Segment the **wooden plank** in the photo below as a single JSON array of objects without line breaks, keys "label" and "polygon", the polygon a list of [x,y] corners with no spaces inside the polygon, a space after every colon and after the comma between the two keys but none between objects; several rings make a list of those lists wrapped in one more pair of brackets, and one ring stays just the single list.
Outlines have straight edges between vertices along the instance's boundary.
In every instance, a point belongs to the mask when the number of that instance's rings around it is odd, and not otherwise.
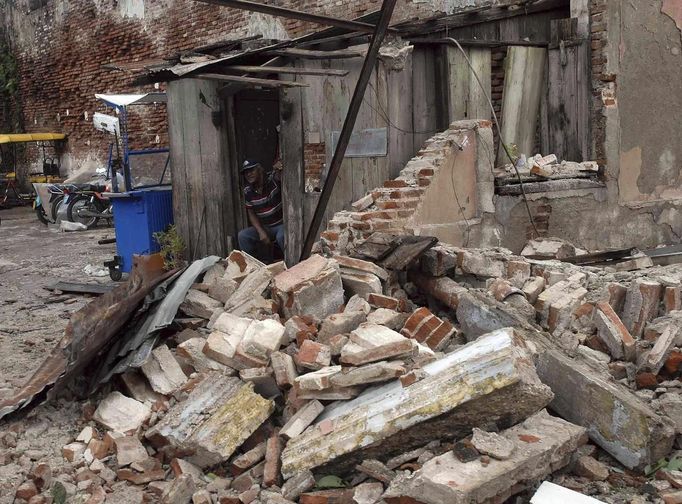
[{"label": "wooden plank", "polygon": [[548,129],[548,148],[561,159],[581,161],[590,159],[590,84],[589,79],[590,52],[589,41],[576,41],[577,19],[553,21],[553,39],[559,43],[550,48],[548,57],[549,65],[547,99]]},{"label": "wooden plank", "polygon": [[424,253],[438,243],[438,239],[434,237],[424,236],[403,236],[398,240],[398,244],[391,252],[377,263],[385,269],[396,270],[402,270],[406,269]]},{"label": "wooden plank", "polygon": [[201,160],[201,145],[198,108],[206,106],[200,101],[200,79],[182,79],[184,83],[183,98],[183,143],[186,171],[186,181],[184,189],[187,193],[188,205],[187,209],[189,230],[186,244],[189,251],[189,260],[204,257],[197,252],[206,249],[206,234],[204,230],[205,220],[205,205],[212,203],[205,199],[204,194]]},{"label": "wooden plank", "polygon": [[303,151],[304,139],[302,93],[298,88],[290,90],[282,90],[280,95],[281,147],[281,154],[283,169],[282,178],[283,202],[283,213],[285,229],[285,261],[290,266],[294,265],[299,260],[302,250],[305,230],[303,226],[304,220],[304,210],[302,202],[304,191],[304,155]]},{"label": "wooden plank", "polygon": [[[547,50],[543,48],[527,47],[509,47],[507,56],[501,116],[501,136],[507,146],[516,145],[519,153],[529,156],[534,154],[535,137],[539,112]],[[509,160],[501,147],[498,152],[497,165],[504,164]]]},{"label": "wooden plank", "polygon": [[346,76],[349,72],[344,70],[339,70],[319,68],[302,68],[282,66],[259,66],[236,65],[232,66],[226,67],[223,70],[230,71],[249,73],[280,74],[308,75],[325,76]]},{"label": "wooden plank", "polygon": [[[490,119],[492,115],[488,99],[491,95],[491,48],[485,48],[471,47],[469,50],[469,56],[473,71],[466,67],[469,72],[468,78],[469,94],[467,109],[467,117],[470,119]],[[484,89],[482,89],[474,73],[475,71]]]},{"label": "wooden plank", "polygon": [[590,34],[590,15],[589,8],[590,0],[570,0],[570,9],[571,17],[577,19],[577,30],[576,34],[581,38],[589,38]]},{"label": "wooden plank", "polygon": [[44,288],[51,291],[59,290],[58,291],[75,293],[92,294],[99,295],[104,294],[114,289],[114,288],[120,284],[115,283],[103,284],[92,284],[63,281],[58,281]]},{"label": "wooden plank", "polygon": [[276,80],[256,78],[212,73],[204,73],[195,75],[196,78],[201,79],[207,79],[230,82],[245,84],[251,84],[257,86],[277,88],[286,87],[307,87],[307,84],[300,83],[293,81]]},{"label": "wooden plank", "polygon": [[267,51],[267,55],[282,56],[304,59],[319,59],[323,60],[336,59],[342,59],[361,58],[365,56],[365,53],[360,51],[343,49],[343,50],[324,51],[316,50],[310,50],[294,48],[286,48]]},{"label": "wooden plank", "polygon": [[177,80],[167,83],[167,110],[171,174],[173,183],[172,192],[174,223],[185,244],[187,257],[189,253],[190,231],[189,220],[189,212],[190,208],[187,187],[187,178],[184,151],[184,101],[187,84],[184,80]]},{"label": "wooden plank", "polygon": [[379,82],[384,82],[387,90],[385,109],[387,115],[390,120],[389,143],[388,149],[389,155],[389,164],[388,179],[397,177],[408,161],[415,155],[414,138],[412,133],[413,111],[413,98],[412,53],[407,55],[402,69],[394,69],[382,61],[379,66]]},{"label": "wooden plank", "polygon": [[237,153],[236,129],[234,109],[234,97],[229,97],[223,100],[225,112],[224,115],[224,120],[226,127],[226,140],[222,154],[223,164],[229,184],[228,190],[232,196],[231,204],[227,206],[226,211],[230,218],[226,221],[227,231],[226,239],[229,253],[237,244],[237,235],[240,230],[248,225],[242,190],[239,161]]},{"label": "wooden plank", "polygon": [[[443,48],[446,54],[445,61],[447,65],[447,78],[446,93],[449,122],[466,119],[467,117],[467,104],[469,100],[469,90],[470,70],[462,53],[457,47],[448,45]],[[469,51],[465,49],[468,55]]]},{"label": "wooden plank", "polygon": [[435,82],[435,60],[432,48],[416,47],[413,53],[413,120],[414,144],[417,149],[421,147],[425,141],[439,130],[437,110],[438,106]]}]

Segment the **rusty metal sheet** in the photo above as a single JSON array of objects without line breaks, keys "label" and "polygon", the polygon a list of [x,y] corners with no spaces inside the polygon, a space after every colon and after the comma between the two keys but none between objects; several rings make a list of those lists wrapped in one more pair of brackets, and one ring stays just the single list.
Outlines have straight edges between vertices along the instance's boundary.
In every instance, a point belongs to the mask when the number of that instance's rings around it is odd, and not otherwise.
[{"label": "rusty metal sheet", "polygon": [[165,279],[175,274],[175,271],[164,271],[162,258],[158,255],[136,256],[133,260],[133,269],[127,282],[96,299],[72,315],[63,336],[46,359],[28,381],[10,397],[0,401],[0,418],[45,397],[52,398],[62,386],[84,369],[105,348],[132,316],[146,295]]}]

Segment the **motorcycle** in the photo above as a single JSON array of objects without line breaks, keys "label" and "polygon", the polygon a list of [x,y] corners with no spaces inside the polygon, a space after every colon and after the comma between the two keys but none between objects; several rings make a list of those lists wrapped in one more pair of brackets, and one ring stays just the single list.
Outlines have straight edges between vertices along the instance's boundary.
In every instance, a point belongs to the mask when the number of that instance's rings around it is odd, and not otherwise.
[{"label": "motorcycle", "polygon": [[102,219],[107,220],[109,224],[113,223],[113,215],[112,206],[109,198],[104,197],[102,193],[109,191],[109,187],[104,185],[96,184],[71,184],[65,188],[66,195],[64,202],[67,207],[66,214],[69,221],[82,223],[89,229],[95,226]]},{"label": "motorcycle", "polygon": [[44,202],[41,196],[41,192],[34,183],[34,188],[36,188],[36,196],[33,203],[33,207],[37,217],[41,223],[47,225],[52,222],[56,222],[59,209],[63,203],[64,197],[64,188],[59,184],[51,184],[47,185],[47,189],[48,201]]}]

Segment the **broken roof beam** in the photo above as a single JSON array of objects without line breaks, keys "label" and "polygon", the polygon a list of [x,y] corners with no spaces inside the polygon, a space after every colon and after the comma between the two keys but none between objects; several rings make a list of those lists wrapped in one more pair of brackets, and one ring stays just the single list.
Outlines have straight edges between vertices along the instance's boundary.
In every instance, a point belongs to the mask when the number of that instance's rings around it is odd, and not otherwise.
[{"label": "broken roof beam", "polygon": [[285,74],[321,76],[337,76],[342,77],[348,75],[349,71],[345,70],[323,69],[303,68],[299,68],[284,66],[261,66],[235,65],[223,68],[226,71],[231,71],[243,73]]},{"label": "broken roof beam", "polygon": [[335,50],[331,51],[311,50],[292,48],[286,48],[267,51],[268,55],[317,60],[324,59],[347,59],[364,57],[366,53],[356,50]]},{"label": "broken roof beam", "polygon": [[297,87],[308,87],[308,84],[290,81],[267,79],[230,75],[211,73],[204,73],[191,76],[202,79],[207,79],[245,84],[250,84],[255,86],[270,87],[275,88],[286,87],[290,88]]},{"label": "broken roof beam", "polygon": [[[268,5],[244,0],[199,0],[201,2],[244,10],[293,19],[310,22],[322,25],[332,26],[353,31],[358,31],[366,33],[373,33],[376,27],[371,24],[357,21],[346,20],[317,14],[309,13],[272,5]],[[397,32],[393,29],[388,29],[389,32]]]}]

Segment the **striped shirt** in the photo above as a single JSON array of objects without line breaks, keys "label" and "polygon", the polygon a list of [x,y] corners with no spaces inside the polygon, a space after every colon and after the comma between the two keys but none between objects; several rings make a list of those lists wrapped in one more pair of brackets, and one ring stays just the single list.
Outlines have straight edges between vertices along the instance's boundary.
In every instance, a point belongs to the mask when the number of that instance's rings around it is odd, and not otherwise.
[{"label": "striped shirt", "polygon": [[269,174],[264,182],[262,193],[257,193],[251,185],[247,185],[244,190],[245,204],[246,208],[254,211],[262,224],[270,227],[283,223],[283,218],[280,183],[276,180],[274,171]]}]

